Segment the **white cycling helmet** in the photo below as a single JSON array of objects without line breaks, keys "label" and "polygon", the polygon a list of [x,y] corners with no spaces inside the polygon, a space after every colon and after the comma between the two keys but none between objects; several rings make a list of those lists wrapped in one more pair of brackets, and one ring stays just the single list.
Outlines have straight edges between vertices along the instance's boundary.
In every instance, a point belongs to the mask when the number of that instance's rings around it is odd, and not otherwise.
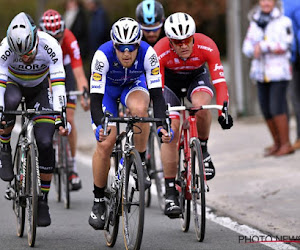
[{"label": "white cycling helmet", "polygon": [[9,46],[15,53],[21,56],[26,54],[32,50],[37,44],[37,29],[32,18],[27,14],[23,12],[20,13],[14,17],[9,26],[7,32],[7,38]]},{"label": "white cycling helmet", "polygon": [[164,26],[166,36],[170,39],[174,39],[179,40],[185,39],[195,34],[196,26],[194,21],[192,17],[188,14],[180,12],[170,15],[166,20]]},{"label": "white cycling helmet", "polygon": [[118,21],[113,24],[111,31],[111,38],[114,44],[139,44],[141,40],[142,36],[142,31],[139,23],[133,19],[128,17],[125,17],[118,20]]}]

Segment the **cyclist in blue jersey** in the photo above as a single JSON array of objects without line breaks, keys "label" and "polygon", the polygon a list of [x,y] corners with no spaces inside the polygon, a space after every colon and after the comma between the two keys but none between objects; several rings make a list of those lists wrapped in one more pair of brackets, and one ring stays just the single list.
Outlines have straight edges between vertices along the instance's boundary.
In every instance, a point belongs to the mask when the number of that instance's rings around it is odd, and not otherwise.
[{"label": "cyclist in blue jersey", "polygon": [[[90,83],[92,124],[97,141],[97,145],[93,157],[94,193],[94,204],[89,219],[89,224],[96,230],[103,229],[105,220],[106,212],[104,198],[104,191],[106,186],[108,173],[110,166],[110,155],[112,151],[117,133],[115,125],[109,125],[110,135],[104,135],[101,123],[104,115],[104,111],[108,110],[114,116],[118,116],[117,98],[120,98],[120,102],[129,109],[131,115],[135,116],[146,117],[150,99],[153,101],[154,111],[155,117],[161,118],[165,118],[165,102],[162,93],[162,89],[161,76],[159,70],[159,62],[156,54],[153,48],[145,42],[141,41],[142,35],[142,31],[139,24],[132,18],[125,17],[120,19],[112,26],[111,33],[111,40],[101,45],[95,53],[92,63]],[[141,133],[135,135],[134,140],[136,149],[140,152],[144,167],[145,179],[145,188],[149,188],[151,184],[145,165],[145,156],[146,146],[149,134],[149,124],[146,123],[142,124],[137,124],[141,129]],[[162,134],[162,140],[167,143],[171,141],[172,136],[167,136],[169,135],[160,122],[158,129]]]}]

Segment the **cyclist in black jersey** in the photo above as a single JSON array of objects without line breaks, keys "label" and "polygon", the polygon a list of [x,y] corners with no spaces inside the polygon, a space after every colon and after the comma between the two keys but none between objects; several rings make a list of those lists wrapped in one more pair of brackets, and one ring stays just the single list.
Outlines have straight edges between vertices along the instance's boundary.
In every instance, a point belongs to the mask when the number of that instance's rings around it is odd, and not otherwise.
[{"label": "cyclist in black jersey", "polygon": [[154,46],[159,39],[165,36],[163,28],[163,24],[165,19],[164,9],[161,3],[157,1],[153,0],[145,0],[138,4],[136,8],[136,19],[140,24],[143,31],[143,38],[146,42],[152,46]]}]

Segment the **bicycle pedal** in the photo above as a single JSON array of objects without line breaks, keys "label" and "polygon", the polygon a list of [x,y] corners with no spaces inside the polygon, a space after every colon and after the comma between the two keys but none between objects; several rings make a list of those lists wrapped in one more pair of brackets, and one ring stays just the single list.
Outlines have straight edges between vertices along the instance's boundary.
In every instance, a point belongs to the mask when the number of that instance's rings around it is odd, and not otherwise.
[{"label": "bicycle pedal", "polygon": [[11,199],[10,194],[6,193],[4,196],[6,200],[12,200],[12,197]]},{"label": "bicycle pedal", "polygon": [[4,194],[5,199],[10,200],[12,200],[14,197],[14,192],[13,188],[9,186],[6,190],[5,192],[5,196]]}]

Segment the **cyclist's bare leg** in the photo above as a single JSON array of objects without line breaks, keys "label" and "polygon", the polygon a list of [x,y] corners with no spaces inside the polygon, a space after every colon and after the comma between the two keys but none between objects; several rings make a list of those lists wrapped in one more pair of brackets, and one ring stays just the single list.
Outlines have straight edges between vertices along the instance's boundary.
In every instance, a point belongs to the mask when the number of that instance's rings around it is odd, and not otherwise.
[{"label": "cyclist's bare leg", "polygon": [[52,177],[52,174],[50,174],[40,173],[40,179],[43,181],[51,181]]},{"label": "cyclist's bare leg", "polygon": [[[208,110],[201,110],[196,113],[198,136],[198,137],[202,139],[206,139],[209,137],[211,122],[212,121],[211,112]],[[211,95],[206,92],[200,91],[199,92],[195,92],[191,97],[192,103],[194,107],[198,107],[202,105],[207,105],[211,103],[212,99]]]},{"label": "cyclist's bare leg", "polygon": [[[141,91],[137,90],[129,94],[128,99],[127,97],[126,105],[130,111],[130,114],[133,116],[148,117],[148,110],[150,99],[148,94],[143,91]],[[136,125],[143,131],[139,134],[135,135],[134,140],[135,145],[136,149],[140,152],[145,152],[150,129],[149,123],[137,123]],[[139,129],[135,128],[134,129],[135,132],[140,132]]]},{"label": "cyclist's bare leg", "polygon": [[112,126],[108,128],[112,129],[111,130],[110,134],[105,141],[101,142],[97,142],[97,145],[94,153],[92,162],[94,183],[97,187],[102,188],[106,186],[107,178],[110,166],[110,157],[112,150],[114,146],[116,135],[116,126]]},{"label": "cyclist's bare leg", "polygon": [[167,178],[175,178],[177,173],[177,165],[178,159],[177,148],[177,144],[179,133],[180,120],[178,119],[172,119],[172,121],[171,126],[174,132],[174,137],[171,143],[162,143],[161,146],[161,157],[163,165],[164,177]]}]

